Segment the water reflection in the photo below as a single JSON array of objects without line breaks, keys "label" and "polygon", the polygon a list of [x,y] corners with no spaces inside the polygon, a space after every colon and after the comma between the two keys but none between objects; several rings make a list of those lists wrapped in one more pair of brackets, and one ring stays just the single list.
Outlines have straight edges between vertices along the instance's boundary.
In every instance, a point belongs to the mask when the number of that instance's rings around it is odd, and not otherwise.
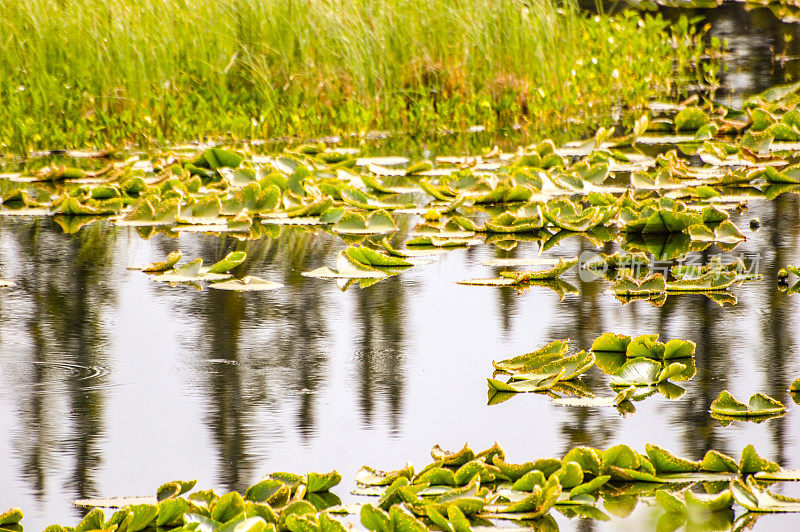
[{"label": "water reflection", "polygon": [[356,363],[358,368],[359,394],[359,407],[364,426],[373,425],[373,417],[376,395],[386,401],[391,432],[397,434],[399,430],[399,420],[402,410],[405,376],[403,356],[406,351],[403,327],[406,321],[404,315],[406,307],[405,290],[398,277],[387,280],[381,291],[359,290],[356,294],[357,304],[355,313],[360,325],[357,342]]},{"label": "water reflection", "polygon": [[[43,500],[50,472],[60,461],[55,454],[69,455],[69,477],[59,489],[74,498],[96,496],[95,472],[101,465],[105,394],[108,381],[110,323],[106,315],[117,299],[111,274],[116,229],[106,225],[94,225],[72,238],[64,238],[52,220],[43,219],[20,223],[3,223],[4,252],[13,245],[16,256],[25,256],[24,264],[6,259],[6,271],[23,270],[16,278],[23,301],[14,300],[2,310],[2,320],[12,326],[6,330],[13,336],[12,345],[23,343],[25,352],[2,349],[3,365],[11,369],[14,380],[5,384],[16,400],[15,408],[23,429],[16,433],[13,445],[22,467],[19,473],[39,501]],[[67,421],[57,415],[68,412]],[[56,405],[56,397],[65,404]]]}]

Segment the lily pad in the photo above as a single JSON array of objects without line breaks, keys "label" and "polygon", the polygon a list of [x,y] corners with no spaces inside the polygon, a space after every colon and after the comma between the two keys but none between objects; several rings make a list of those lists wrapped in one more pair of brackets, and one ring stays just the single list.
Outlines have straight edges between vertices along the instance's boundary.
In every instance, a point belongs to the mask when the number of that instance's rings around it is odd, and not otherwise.
[{"label": "lily pad", "polygon": [[152,279],[160,282],[177,283],[185,283],[197,281],[208,281],[223,280],[232,276],[228,274],[222,274],[203,272],[202,267],[203,262],[201,257],[192,261],[163,272],[154,274],[150,274]]},{"label": "lily pad", "polygon": [[262,279],[258,277],[250,276],[246,276],[240,279],[232,279],[225,281],[209,284],[209,288],[232,291],[262,291],[278,289],[284,286],[283,284]]},{"label": "lily pad", "polygon": [[725,290],[733,285],[736,280],[736,274],[731,272],[710,272],[699,277],[691,279],[679,279],[666,284],[666,290],[669,292],[691,292],[714,291]]},{"label": "lily pad", "polygon": [[369,265],[358,262],[353,259],[343,251],[337,255],[336,270],[326,267],[322,267],[312,271],[302,273],[302,275],[307,277],[345,279],[380,279],[388,277],[388,273],[377,269]]},{"label": "lily pad", "polygon": [[754,477],[750,476],[744,482],[739,479],[731,480],[730,489],[735,502],[752,512],[800,512],[800,499],[792,498],[777,494],[772,493],[758,484]]},{"label": "lily pad", "polygon": [[634,358],[625,363],[614,373],[610,376],[610,384],[613,386],[652,386],[664,382],[685,370],[686,366],[683,364],[675,363],[664,365],[651,359],[645,358]]},{"label": "lily pad", "polygon": [[614,284],[611,289],[615,295],[631,296],[635,296],[657,294],[665,292],[667,285],[662,274],[656,274],[641,280],[624,275],[617,281]]},{"label": "lily pad", "polygon": [[171,269],[179,262],[182,257],[182,251],[169,252],[165,261],[150,263],[141,267],[141,271],[146,273],[163,272]]},{"label": "lily pad", "polygon": [[631,337],[626,335],[611,333],[603,333],[600,337],[595,339],[591,347],[591,350],[597,352],[613,352],[626,353],[629,345],[631,341]]},{"label": "lily pad", "polygon": [[747,405],[742,403],[726,390],[723,390],[719,395],[712,403],[710,409],[714,413],[728,416],[749,417],[768,416],[778,414],[783,412],[787,409],[782,403],[766,395],[759,393],[752,395]]},{"label": "lily pad", "polygon": [[334,225],[333,230],[338,233],[347,234],[376,234],[394,231],[397,229],[393,219],[390,214],[383,210],[375,210],[365,217],[357,212],[347,211]]}]

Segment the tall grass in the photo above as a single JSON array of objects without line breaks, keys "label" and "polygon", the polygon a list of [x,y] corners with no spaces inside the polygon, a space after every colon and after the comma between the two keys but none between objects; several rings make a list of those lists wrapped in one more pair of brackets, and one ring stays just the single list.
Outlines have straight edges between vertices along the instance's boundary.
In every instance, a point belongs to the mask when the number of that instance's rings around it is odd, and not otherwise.
[{"label": "tall grass", "polygon": [[482,124],[494,127],[519,123],[560,127],[569,119],[602,115],[613,105],[640,105],[649,91],[668,89],[673,71],[674,42],[668,40],[663,20],[580,16],[571,4],[545,0],[5,0],[0,3],[0,142],[15,152],[41,146],[87,145],[124,140],[166,142],[206,135],[253,137],[331,133],[377,128],[414,130]]}]

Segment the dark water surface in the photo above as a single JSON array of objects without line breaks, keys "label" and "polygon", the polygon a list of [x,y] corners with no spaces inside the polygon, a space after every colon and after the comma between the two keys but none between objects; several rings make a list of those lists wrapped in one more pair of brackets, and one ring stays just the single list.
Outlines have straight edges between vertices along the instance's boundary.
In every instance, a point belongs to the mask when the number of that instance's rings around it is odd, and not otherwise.
[{"label": "dark water surface", "polygon": [[[25,528],[36,531],[54,522],[77,523],[81,514],[70,502],[84,497],[153,494],[161,482],[197,477],[199,487],[241,491],[271,471],[341,471],[345,479],[336,491],[345,500],[361,464],[394,470],[410,460],[419,467],[429,462],[433,444],[455,449],[467,442],[477,449],[499,441],[511,462],[560,455],[578,444],[606,448],[622,442],[642,451],[648,442],[697,460],[712,447],[736,457],[749,442],[761,453],[788,468],[800,468],[800,409],[785,390],[800,374],[800,296],[779,293],[775,274],[785,264],[800,264],[800,197],[785,194],[772,202],[754,200],[736,223],[744,229],[756,217],[763,226],[733,252],[757,259],[762,279],[734,289],[738,305],[721,307],[702,295],[672,296],[660,309],[642,301],[622,306],[608,291],[609,282],[582,278],[574,269],[564,278],[580,290],[562,300],[544,287],[518,294],[515,289],[463,286],[454,281],[493,275],[497,270],[480,264],[491,257],[530,257],[540,254],[537,243],[522,243],[509,253],[488,245],[446,252],[434,261],[367,288],[340,291],[334,281],[304,278],[300,272],[332,264],[345,243],[330,235],[285,227],[278,238],[242,242],[230,237],[195,235],[141,237],[136,230],[98,222],[68,236],[53,219],[0,217],[0,276],[19,285],[0,292],[0,508],[19,506],[25,511]],[[487,406],[486,377],[491,376],[491,361],[536,349],[552,339],[568,337],[582,349],[607,330],[632,335],[654,333],[697,342],[697,376],[681,384],[686,393],[675,401],[656,395],[636,403],[636,412],[623,417],[614,409],[556,407],[544,396],[523,394],[499,405]],[[794,74],[797,62],[773,63],[771,52],[788,28],[755,14],[745,14],[737,3],[713,12],[714,33],[728,37],[737,56],[724,80],[734,94],[754,93]],[[241,293],[165,286],[127,267],[159,259],[180,248],[186,256],[215,261],[236,248],[247,251],[246,273],[286,284],[283,289],[262,293]],[[786,416],[760,423],[738,423],[725,427],[709,416],[708,406],[723,388],[742,398],[761,391],[789,406]],[[569,520],[552,511],[563,530],[654,530],[659,511],[640,504],[628,518],[603,523]],[[573,236],[545,256],[574,256],[595,248],[587,241]],[[757,521],[755,530],[793,530],[799,523],[790,516],[766,516]],[[595,367],[583,379],[601,395],[606,377]],[[704,260],[719,251],[709,247]]]}]

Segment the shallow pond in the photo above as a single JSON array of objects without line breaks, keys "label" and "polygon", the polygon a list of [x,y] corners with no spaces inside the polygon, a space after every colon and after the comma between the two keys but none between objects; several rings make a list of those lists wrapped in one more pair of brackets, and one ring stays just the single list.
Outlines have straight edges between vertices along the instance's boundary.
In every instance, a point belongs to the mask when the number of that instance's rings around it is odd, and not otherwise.
[{"label": "shallow pond", "polygon": [[[480,449],[498,441],[511,457],[561,456],[577,444],[605,448],[621,442],[641,451],[648,442],[695,459],[711,448],[737,456],[748,443],[786,468],[800,468],[800,409],[785,390],[800,376],[800,296],[777,291],[778,269],[800,262],[800,197],[788,193],[772,201],[753,200],[735,220],[748,239],[733,252],[754,262],[763,278],[732,289],[739,303],[721,307],[703,294],[669,297],[661,308],[641,300],[623,305],[608,291],[609,283],[573,269],[563,278],[579,290],[560,299],[557,293],[539,286],[520,293],[514,288],[462,286],[455,281],[495,275],[498,269],[481,264],[490,258],[539,256],[539,243],[522,242],[510,252],[488,245],[449,251],[433,261],[367,288],[339,289],[334,281],[301,277],[301,272],[332,264],[345,243],[330,234],[283,226],[278,237],[242,242],[231,236],[183,234],[177,239],[158,234],[144,240],[136,229],[97,222],[68,235],[52,218],[0,217],[0,276],[18,283],[0,294],[0,509],[17,505],[25,511],[25,527],[35,531],[55,522],[76,523],[82,514],[70,501],[85,497],[152,494],[163,481],[197,477],[199,486],[241,491],[271,471],[341,471],[345,478],[338,492],[346,502],[361,465],[395,470],[407,459],[423,466],[434,443],[455,450],[467,442]],[[522,394],[500,404],[487,405],[487,384],[492,361],[533,350],[556,338],[568,338],[587,350],[594,338],[607,331],[635,335],[655,333],[696,342],[697,376],[681,384],[686,393],[672,401],[658,394],[635,403],[635,412],[623,416],[614,409],[558,407],[542,395]],[[129,266],[157,260],[180,248],[186,256],[218,260],[234,249],[247,251],[246,273],[285,284],[282,289],[263,293],[238,293],[159,284]],[[725,81],[734,94],[755,92],[779,80],[760,68],[776,34],[764,34],[758,19],[733,8],[720,11],[714,27],[743,55]],[[789,406],[787,415],[760,423],[736,422],[726,427],[708,414],[710,404],[724,388],[743,398],[762,391]],[[656,528],[656,509],[639,505],[628,518],[599,522],[556,517],[562,530],[636,530]],[[598,250],[588,240],[574,235],[542,256],[571,257]],[[796,518],[784,515],[759,518],[755,530],[776,530],[796,526]],[[583,379],[593,389],[603,385],[607,378],[595,367]],[[697,254],[704,263],[719,250],[711,248]],[[756,232],[746,229],[754,217],[762,224]],[[402,228],[408,229],[408,217],[397,217]]]}]

